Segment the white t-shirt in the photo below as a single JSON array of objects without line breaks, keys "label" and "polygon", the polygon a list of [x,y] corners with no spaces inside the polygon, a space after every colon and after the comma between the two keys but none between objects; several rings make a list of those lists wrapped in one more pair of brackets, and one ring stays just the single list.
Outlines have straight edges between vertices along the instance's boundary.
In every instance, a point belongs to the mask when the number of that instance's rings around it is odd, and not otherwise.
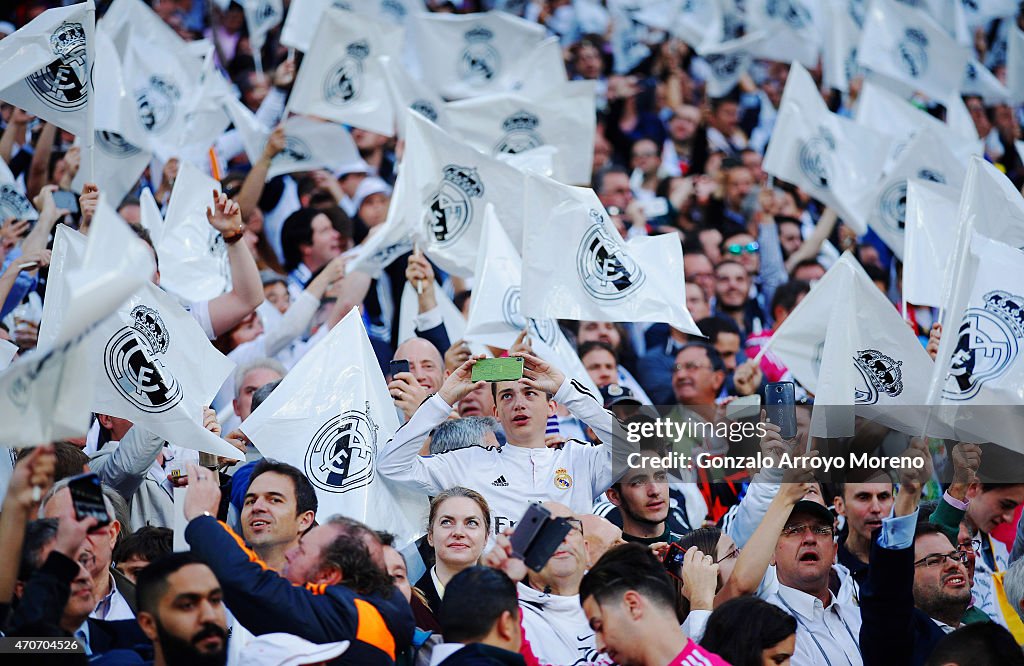
[{"label": "white t-shirt", "polygon": [[597,651],[595,636],[581,607],[578,595],[564,596],[545,594],[519,582],[517,587],[524,631],[533,652],[541,664],[551,664],[561,666],[584,666],[592,664],[612,664],[611,660]]}]

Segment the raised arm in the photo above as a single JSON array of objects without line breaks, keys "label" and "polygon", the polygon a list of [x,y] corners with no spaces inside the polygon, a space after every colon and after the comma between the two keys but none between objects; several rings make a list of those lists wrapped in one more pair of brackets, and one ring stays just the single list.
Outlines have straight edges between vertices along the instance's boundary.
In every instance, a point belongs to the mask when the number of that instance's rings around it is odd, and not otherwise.
[{"label": "raised arm", "polygon": [[221,233],[225,240],[232,279],[232,289],[227,293],[212,299],[209,304],[211,322],[214,334],[218,336],[231,329],[263,302],[264,296],[258,268],[251,253],[245,245],[239,242],[243,237],[244,227],[239,206],[225,195],[214,192],[213,207],[207,209],[207,218],[211,226]]}]

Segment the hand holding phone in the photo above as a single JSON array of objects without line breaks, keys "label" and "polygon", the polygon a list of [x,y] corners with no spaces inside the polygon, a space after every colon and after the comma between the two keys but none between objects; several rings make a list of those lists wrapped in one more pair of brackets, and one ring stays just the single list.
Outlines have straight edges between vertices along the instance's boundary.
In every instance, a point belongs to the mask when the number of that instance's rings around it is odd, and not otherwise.
[{"label": "hand holding phone", "polygon": [[481,359],[473,366],[471,378],[473,382],[480,381],[496,382],[505,381],[515,381],[523,378],[524,358],[518,357],[489,358]]},{"label": "hand holding phone", "polygon": [[68,485],[76,515],[79,521],[92,517],[96,518],[98,527],[106,526],[112,521],[108,513],[98,475],[94,473],[86,473],[70,478]]},{"label": "hand holding phone", "polygon": [[391,360],[389,366],[389,375],[393,378],[398,374],[404,372],[406,373],[411,372],[410,364],[408,360],[401,359]]},{"label": "hand holding phone", "polygon": [[782,439],[790,440],[797,436],[797,425],[795,403],[795,388],[793,382],[775,382],[768,384],[765,388],[765,410],[767,414],[768,421],[780,427]]},{"label": "hand holding phone", "polygon": [[512,556],[523,560],[527,567],[536,572],[541,571],[573,527],[564,517],[552,517],[549,511],[539,504],[531,504],[519,522],[510,538]]}]

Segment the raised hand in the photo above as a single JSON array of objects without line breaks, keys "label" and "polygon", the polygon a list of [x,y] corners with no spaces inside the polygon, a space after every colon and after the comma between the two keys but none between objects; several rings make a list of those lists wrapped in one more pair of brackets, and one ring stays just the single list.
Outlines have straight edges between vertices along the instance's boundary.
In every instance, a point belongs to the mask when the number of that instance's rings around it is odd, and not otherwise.
[{"label": "raised hand", "polygon": [[554,366],[529,353],[523,352],[517,352],[513,355],[524,358],[524,366],[522,383],[535,389],[554,395],[565,380],[565,375]]},{"label": "raised hand", "polygon": [[226,241],[240,237],[244,230],[244,226],[242,222],[241,211],[237,203],[229,198],[223,193],[218,193],[214,189],[213,194],[213,208],[208,207],[206,212],[208,221],[214,228],[222,234]]},{"label": "raised hand", "polygon": [[449,375],[444,384],[437,393],[448,405],[453,406],[475,389],[485,386],[487,382],[482,381],[472,382],[472,369],[478,360],[486,357],[483,355],[478,355],[468,359]]}]

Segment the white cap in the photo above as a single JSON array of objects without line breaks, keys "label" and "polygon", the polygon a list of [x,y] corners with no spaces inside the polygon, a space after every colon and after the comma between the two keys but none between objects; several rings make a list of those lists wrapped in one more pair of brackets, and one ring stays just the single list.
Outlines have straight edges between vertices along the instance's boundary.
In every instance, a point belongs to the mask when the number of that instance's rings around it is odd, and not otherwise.
[{"label": "white cap", "polygon": [[13,34],[16,30],[15,26],[11,23],[6,21],[0,21],[0,33],[6,36],[7,35]]},{"label": "white cap", "polygon": [[366,198],[374,194],[385,194],[390,196],[392,192],[392,188],[383,180],[374,176],[366,178],[359,183],[353,197],[353,201],[354,207],[357,213],[362,204]]},{"label": "white cap", "polygon": [[361,158],[357,158],[356,160],[342,164],[335,168],[334,172],[335,178],[340,178],[348,174],[358,173],[367,174],[371,173],[372,169],[366,161]]},{"label": "white cap", "polygon": [[272,633],[259,636],[250,641],[244,648],[246,652],[245,662],[253,666],[305,666],[309,664],[316,664],[334,659],[344,653],[350,645],[350,641],[344,641],[322,644],[316,644],[294,635],[283,633]]}]

